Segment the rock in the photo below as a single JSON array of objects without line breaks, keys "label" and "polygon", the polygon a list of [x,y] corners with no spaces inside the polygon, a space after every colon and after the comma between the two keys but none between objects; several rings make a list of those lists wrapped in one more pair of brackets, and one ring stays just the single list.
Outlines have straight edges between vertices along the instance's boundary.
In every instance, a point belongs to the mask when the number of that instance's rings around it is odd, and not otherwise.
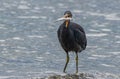
[{"label": "rock", "polygon": [[47,76],[46,76],[43,78],[30,78],[33,79],[120,79],[120,75],[113,74],[109,73],[80,73],[78,74],[66,74],[62,75],[64,74],[61,74],[57,75],[59,74],[54,74]]},{"label": "rock", "polygon": [[78,74],[72,74],[60,75],[54,75],[47,78],[48,79],[95,79],[95,77],[93,75],[82,73]]}]

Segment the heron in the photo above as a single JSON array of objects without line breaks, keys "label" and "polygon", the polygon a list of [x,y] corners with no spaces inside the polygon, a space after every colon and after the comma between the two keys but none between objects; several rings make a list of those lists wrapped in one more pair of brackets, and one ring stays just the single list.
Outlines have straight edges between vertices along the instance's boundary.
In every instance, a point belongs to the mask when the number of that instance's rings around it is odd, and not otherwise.
[{"label": "heron", "polygon": [[69,52],[75,52],[76,56],[75,61],[76,59],[76,73],[78,73],[78,52],[80,52],[86,49],[87,43],[86,35],[84,30],[83,27],[82,28],[79,24],[72,22],[71,23],[72,18],[72,14],[71,11],[65,11],[64,15],[63,17],[56,20],[56,21],[60,21],[62,20],[64,21],[59,27],[57,31],[58,39],[60,43],[62,48],[63,48],[66,53],[66,63],[64,67],[63,72],[66,72],[66,69],[69,62]]}]

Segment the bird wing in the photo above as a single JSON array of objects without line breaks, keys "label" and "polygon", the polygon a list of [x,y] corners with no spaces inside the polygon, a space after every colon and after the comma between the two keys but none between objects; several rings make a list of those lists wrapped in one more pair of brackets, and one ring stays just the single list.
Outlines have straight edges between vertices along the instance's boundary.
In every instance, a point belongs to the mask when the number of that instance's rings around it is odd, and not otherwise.
[{"label": "bird wing", "polygon": [[57,31],[58,39],[60,42],[60,27]]},{"label": "bird wing", "polygon": [[62,41],[61,36],[62,26],[61,24],[57,31],[58,38],[59,42],[62,42],[61,39]]},{"label": "bird wing", "polygon": [[87,43],[86,36],[84,30],[81,31],[81,29],[75,29],[74,32],[75,39],[78,44],[83,48],[83,51],[86,47]]}]

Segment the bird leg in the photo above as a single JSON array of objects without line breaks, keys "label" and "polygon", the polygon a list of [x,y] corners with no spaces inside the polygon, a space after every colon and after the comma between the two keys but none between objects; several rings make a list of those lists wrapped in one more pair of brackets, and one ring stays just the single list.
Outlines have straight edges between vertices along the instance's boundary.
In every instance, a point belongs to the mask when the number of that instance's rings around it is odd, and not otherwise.
[{"label": "bird leg", "polygon": [[78,53],[76,51],[76,73],[78,73]]},{"label": "bird leg", "polygon": [[66,57],[66,62],[63,72],[67,71],[66,70],[67,65],[69,61],[69,56],[68,51]]}]

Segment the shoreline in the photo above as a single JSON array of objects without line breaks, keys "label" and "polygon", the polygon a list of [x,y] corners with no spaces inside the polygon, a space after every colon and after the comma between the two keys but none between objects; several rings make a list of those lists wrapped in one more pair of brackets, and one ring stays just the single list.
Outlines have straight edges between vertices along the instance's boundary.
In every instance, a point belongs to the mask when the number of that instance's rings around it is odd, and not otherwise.
[{"label": "shoreline", "polygon": [[50,75],[46,77],[42,78],[34,78],[37,79],[120,79],[120,74],[118,75],[107,73],[102,73],[104,74],[100,73],[93,74],[87,73],[80,73],[76,74],[66,74],[62,75],[58,74]]}]

